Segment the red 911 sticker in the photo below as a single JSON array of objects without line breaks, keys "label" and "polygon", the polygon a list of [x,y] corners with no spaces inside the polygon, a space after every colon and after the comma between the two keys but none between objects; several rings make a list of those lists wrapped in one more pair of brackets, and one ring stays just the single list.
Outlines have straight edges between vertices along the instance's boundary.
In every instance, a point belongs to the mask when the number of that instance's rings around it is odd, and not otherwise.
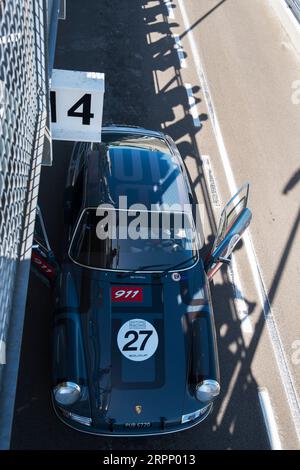
[{"label": "red 911 sticker", "polygon": [[143,300],[143,292],[142,288],[134,286],[120,286],[116,287],[112,287],[111,292],[111,300],[114,302],[142,302]]}]

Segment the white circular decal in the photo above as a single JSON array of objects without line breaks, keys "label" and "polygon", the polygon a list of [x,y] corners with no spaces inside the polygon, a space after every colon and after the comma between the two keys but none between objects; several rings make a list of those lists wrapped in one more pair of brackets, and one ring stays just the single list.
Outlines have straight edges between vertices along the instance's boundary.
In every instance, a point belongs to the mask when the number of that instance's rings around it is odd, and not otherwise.
[{"label": "white circular decal", "polygon": [[156,351],[158,344],[158,335],[154,326],[150,323],[142,319],[133,319],[123,324],[118,333],[117,340],[119,349],[124,356],[130,360],[135,361],[143,361],[149,359]]},{"label": "white circular decal", "polygon": [[173,281],[177,282],[181,280],[181,275],[178,273],[172,273],[172,277]]}]

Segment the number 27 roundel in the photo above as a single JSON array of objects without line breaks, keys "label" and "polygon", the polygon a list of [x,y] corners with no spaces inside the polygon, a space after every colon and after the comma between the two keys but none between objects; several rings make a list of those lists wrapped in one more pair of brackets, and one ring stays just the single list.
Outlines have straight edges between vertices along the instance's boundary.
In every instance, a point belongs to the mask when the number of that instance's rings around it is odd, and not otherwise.
[{"label": "number 27 roundel", "polygon": [[158,335],[156,329],[153,324],[143,319],[133,319],[124,323],[120,328],[117,335],[117,342],[119,350],[124,357],[132,361],[145,361],[153,356],[157,349],[159,341]]},{"label": "number 27 roundel", "polygon": [[141,287],[131,286],[120,286],[116,287],[112,287],[111,290],[111,298],[112,302],[142,302],[143,300],[143,291]]}]

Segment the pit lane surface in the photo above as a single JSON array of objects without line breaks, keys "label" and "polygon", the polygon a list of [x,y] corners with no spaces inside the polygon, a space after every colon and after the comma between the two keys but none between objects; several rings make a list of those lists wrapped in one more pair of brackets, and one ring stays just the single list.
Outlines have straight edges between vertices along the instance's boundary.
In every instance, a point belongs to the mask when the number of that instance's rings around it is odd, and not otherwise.
[{"label": "pit lane surface", "polygon": [[[299,265],[283,251],[289,235],[296,232],[287,249],[296,250],[297,225],[292,229],[297,209],[297,156],[300,149],[296,123],[300,110],[290,104],[290,85],[297,76],[298,61],[267,1],[226,0],[197,2],[190,0],[184,2],[197,47],[201,53],[225,140],[231,156],[233,170],[239,183],[249,179],[252,184],[251,207],[254,213],[253,235],[271,299],[276,305],[276,313],[285,313],[284,305],[289,305],[289,318],[277,315],[286,348],[289,352],[299,330],[296,305]],[[59,23],[55,68],[105,72],[106,76],[106,91],[104,105],[104,123],[125,123],[163,130],[174,138],[188,167],[196,197],[205,207],[205,233],[207,243],[215,229],[219,207],[211,193],[213,186],[205,178],[204,156],[209,155],[220,197],[224,202],[230,195],[208,109],[205,102],[179,2],[149,1],[91,0],[84,8],[81,1],[68,2],[67,20]],[[64,426],[55,416],[50,403],[50,338],[52,307],[51,293],[32,275],[30,280],[11,448],[21,449],[267,449],[269,445],[258,397],[258,386],[266,386],[269,390],[276,413],[283,448],[298,448],[297,439],[260,306],[242,245],[236,256],[243,284],[243,293],[253,329],[252,334],[242,330],[230,278],[226,269],[217,275],[212,286],[220,359],[222,394],[211,416],[197,428],[165,437],[114,439],[83,435]],[[54,165],[43,169],[40,188],[40,202],[52,246],[59,259],[62,218],[62,204],[65,175],[72,144],[55,142],[54,147]],[[291,364],[296,382],[298,369]],[[282,251],[287,262],[282,266]]]}]

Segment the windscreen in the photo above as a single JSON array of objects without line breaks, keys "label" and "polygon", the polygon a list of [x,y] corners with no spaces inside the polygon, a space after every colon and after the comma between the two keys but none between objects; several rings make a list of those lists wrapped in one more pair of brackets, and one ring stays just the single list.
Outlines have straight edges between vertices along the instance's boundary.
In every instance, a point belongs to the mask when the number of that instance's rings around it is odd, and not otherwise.
[{"label": "windscreen", "polygon": [[175,213],[147,211],[141,212],[116,210],[112,209],[100,209],[93,208],[84,210],[80,218],[72,240],[69,252],[70,257],[79,264],[87,267],[99,269],[163,271],[181,263],[183,268],[190,266],[197,260],[197,254],[196,247],[197,239],[190,214],[179,212]]}]

